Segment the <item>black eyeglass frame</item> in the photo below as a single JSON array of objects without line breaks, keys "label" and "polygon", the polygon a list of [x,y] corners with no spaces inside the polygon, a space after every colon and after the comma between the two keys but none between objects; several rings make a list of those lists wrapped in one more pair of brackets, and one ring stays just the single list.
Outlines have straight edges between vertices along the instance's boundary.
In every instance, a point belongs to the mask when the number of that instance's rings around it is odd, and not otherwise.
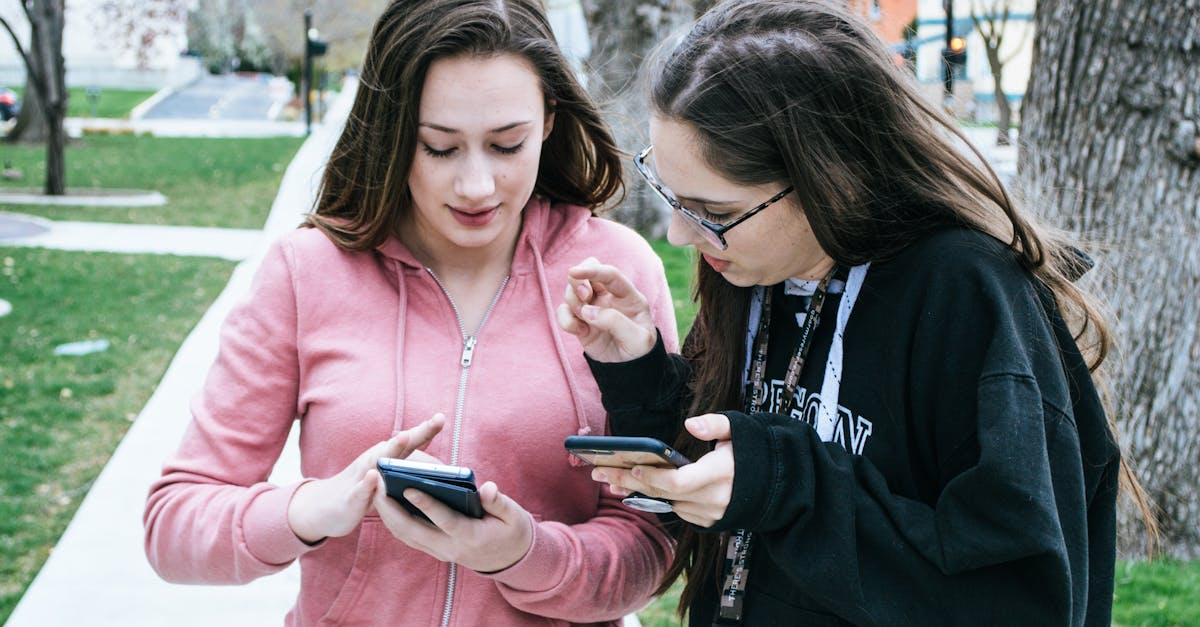
[{"label": "black eyeglass frame", "polygon": [[[651,144],[633,158],[634,165],[643,178],[666,204],[683,215],[688,223],[694,227],[706,240],[724,250],[728,248],[728,244],[725,238],[725,233],[775,203],[794,190],[794,186],[789,186],[764,202],[747,211],[733,221],[719,225],[703,218],[685,207],[666,193],[665,188],[649,170],[645,164],[645,160],[653,148]],[[715,240],[709,234],[715,236]]]}]

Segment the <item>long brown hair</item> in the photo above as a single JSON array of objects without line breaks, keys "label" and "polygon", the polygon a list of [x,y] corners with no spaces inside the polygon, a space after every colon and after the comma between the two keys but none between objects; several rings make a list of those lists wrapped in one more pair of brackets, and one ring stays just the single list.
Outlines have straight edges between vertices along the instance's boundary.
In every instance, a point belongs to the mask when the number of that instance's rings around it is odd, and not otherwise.
[{"label": "long brown hair", "polygon": [[[705,14],[667,58],[651,85],[651,97],[656,115],[691,125],[701,139],[701,159],[728,179],[743,185],[790,184],[820,245],[838,264],[849,265],[889,258],[928,233],[952,225],[968,226],[1007,243],[1030,274],[1050,289],[1094,375],[1112,344],[1108,325],[1092,298],[1071,282],[1079,270],[1078,258],[1065,234],[1045,229],[1018,208],[993,170],[944,114],[926,102],[870,29],[857,18],[816,0],[727,0]],[[751,289],[733,286],[700,261],[695,296],[701,307],[682,350],[694,367],[688,416],[740,407],[746,326]],[[713,584],[722,558],[719,538],[681,525],[677,552],[661,590],[686,571],[688,579],[679,603],[681,615],[697,596],[699,586]],[[1142,510],[1152,537],[1156,528],[1147,501],[1130,470],[1122,463],[1122,481]],[[681,429],[677,446],[693,460],[711,448]]]},{"label": "long brown hair", "polygon": [[437,59],[460,55],[487,56],[511,53],[525,59],[539,76],[547,110],[555,113],[554,129],[544,143],[534,193],[555,201],[585,206],[597,211],[623,192],[621,155],[606,124],[577,81],[554,37],[539,0],[392,0],[374,26],[364,61],[357,94],[346,124],[327,164],[315,208],[304,225],[320,229],[341,247],[351,250],[370,250],[396,234],[403,217],[411,211],[408,177],[417,144],[419,105],[428,68]]}]

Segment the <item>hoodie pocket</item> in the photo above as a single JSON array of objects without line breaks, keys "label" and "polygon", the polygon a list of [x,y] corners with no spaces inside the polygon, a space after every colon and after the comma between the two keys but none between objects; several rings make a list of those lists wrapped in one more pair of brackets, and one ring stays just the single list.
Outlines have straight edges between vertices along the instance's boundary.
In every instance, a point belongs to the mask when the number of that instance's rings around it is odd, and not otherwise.
[{"label": "hoodie pocket", "polygon": [[382,526],[382,521],[375,517],[365,517],[359,535],[354,557],[354,561],[350,571],[328,611],[318,624],[323,625],[336,625],[356,622],[364,618],[349,614],[358,605],[358,601],[367,587],[368,578],[375,566],[376,545]]}]

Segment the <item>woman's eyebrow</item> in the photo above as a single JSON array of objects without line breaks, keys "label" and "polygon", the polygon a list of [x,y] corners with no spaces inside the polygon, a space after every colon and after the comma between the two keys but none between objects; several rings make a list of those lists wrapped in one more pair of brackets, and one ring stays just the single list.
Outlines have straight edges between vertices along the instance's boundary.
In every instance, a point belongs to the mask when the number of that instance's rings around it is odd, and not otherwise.
[{"label": "woman's eyebrow", "polygon": [[685,205],[689,203],[697,205],[723,207],[740,205],[740,201],[723,201],[700,198],[700,197],[677,195],[677,200]]},{"label": "woman's eyebrow", "polygon": [[[433,130],[449,134],[457,134],[461,132],[460,130],[438,124],[431,122],[420,122],[418,126],[432,129]],[[487,131],[491,134],[501,133],[519,127],[532,124],[532,121],[517,121]]]}]

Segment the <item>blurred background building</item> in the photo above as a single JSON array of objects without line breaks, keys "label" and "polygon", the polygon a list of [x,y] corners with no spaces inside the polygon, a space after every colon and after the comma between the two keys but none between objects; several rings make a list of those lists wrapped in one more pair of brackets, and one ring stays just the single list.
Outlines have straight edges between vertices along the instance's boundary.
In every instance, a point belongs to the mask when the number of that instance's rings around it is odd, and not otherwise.
[{"label": "blurred background building", "polygon": [[[184,3],[152,2],[133,0],[70,0],[66,5],[63,46],[67,86],[100,87],[118,87],[130,89],[156,89],[188,83],[200,73],[200,60],[187,54],[187,11]],[[0,85],[21,86],[25,85],[25,67],[8,34],[4,32],[0,37]],[[20,0],[0,0],[0,13],[13,27],[23,46],[28,46],[29,27]],[[155,5],[161,5],[162,10],[151,10]],[[165,10],[174,7],[179,10]]]}]

